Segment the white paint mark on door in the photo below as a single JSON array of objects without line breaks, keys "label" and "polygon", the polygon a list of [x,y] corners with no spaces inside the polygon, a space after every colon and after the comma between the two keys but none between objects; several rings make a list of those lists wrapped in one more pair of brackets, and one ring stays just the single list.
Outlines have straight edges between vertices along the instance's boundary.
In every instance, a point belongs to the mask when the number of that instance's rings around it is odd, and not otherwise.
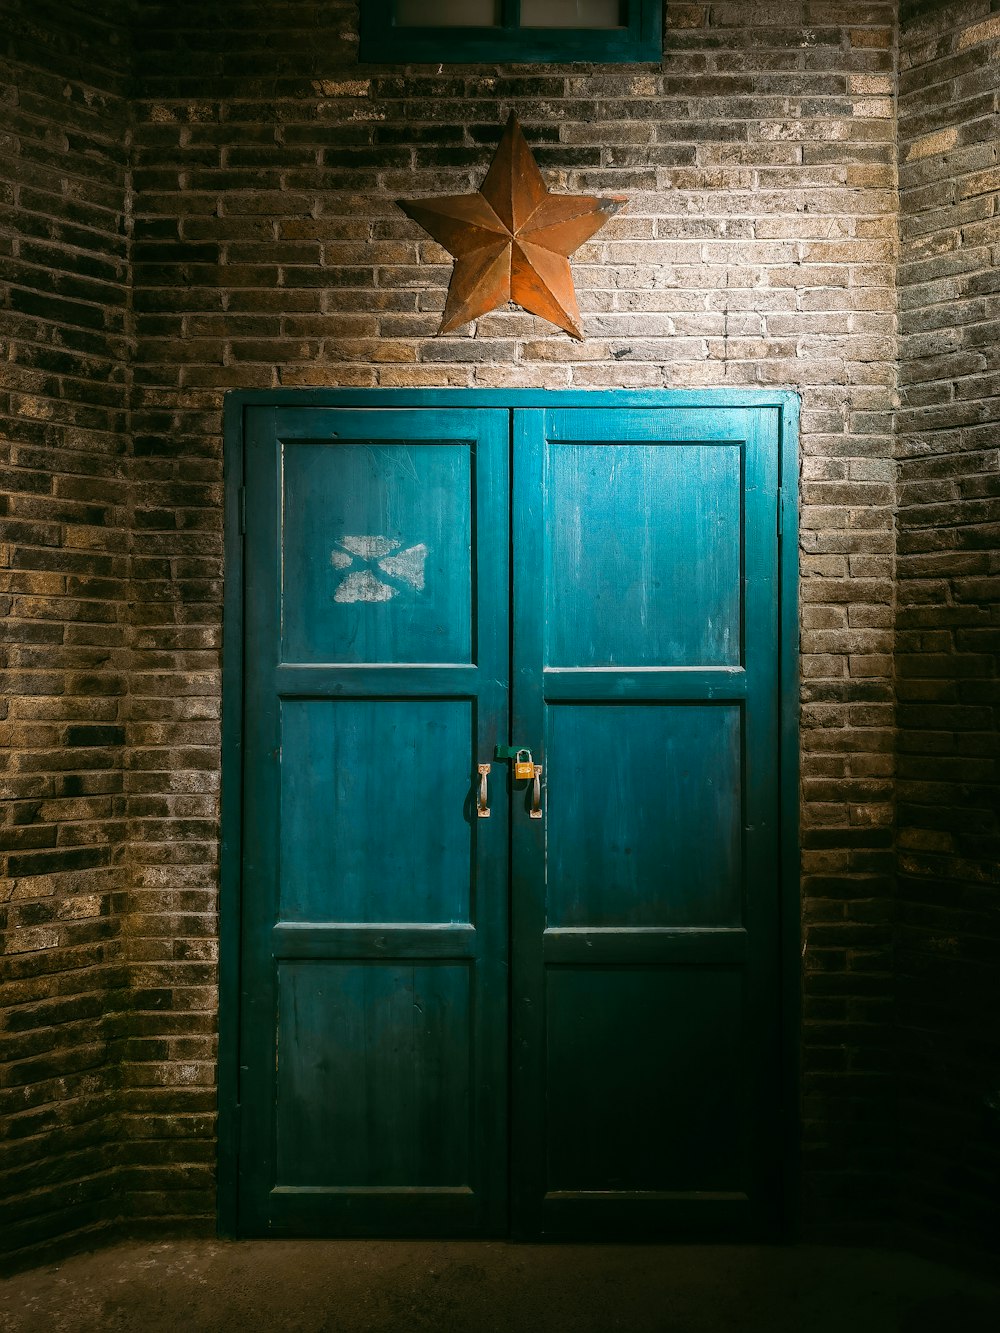
[{"label": "white paint mark on door", "polygon": [[379,568],[388,574],[405,582],[418,591],[423,589],[425,582],[425,566],[428,552],[425,544],[421,543],[393,555],[389,555],[378,561]]},{"label": "white paint mark on door", "polygon": [[349,572],[334,593],[334,600],[339,603],[354,603],[361,602],[370,603],[385,602],[398,595],[398,590],[382,582],[369,570]]},{"label": "white paint mark on door", "polygon": [[[379,535],[341,536],[330,555],[331,567],[348,572],[335,590],[333,600],[339,603],[372,603],[389,601],[401,592],[400,583],[421,592],[425,585],[425,568],[429,549],[422,543],[403,549],[401,541]],[[355,568],[360,564],[368,568]]]},{"label": "white paint mark on door", "polygon": [[399,547],[400,543],[386,537],[377,535],[364,535],[360,536],[345,536],[340,539],[340,545],[353,554],[365,560],[372,560],[389,554]]}]

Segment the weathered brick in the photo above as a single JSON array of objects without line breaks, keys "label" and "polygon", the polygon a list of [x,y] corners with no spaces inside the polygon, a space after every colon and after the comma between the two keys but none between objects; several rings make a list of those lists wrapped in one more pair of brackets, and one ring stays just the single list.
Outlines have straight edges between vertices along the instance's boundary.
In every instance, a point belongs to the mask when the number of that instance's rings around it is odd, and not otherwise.
[{"label": "weathered brick", "polygon": [[127,303],[126,200],[128,169],[124,7],[111,0],[94,5],[68,43],[64,17],[45,10],[32,15],[33,45],[20,13],[12,16],[6,54],[19,108],[4,125],[17,140],[17,152],[0,164],[0,203],[19,185],[19,211],[1,220],[19,239],[4,272],[11,284],[0,335],[12,339],[0,400],[8,518],[4,520],[2,569],[14,594],[4,626],[12,723],[3,741],[20,774],[7,782],[7,823],[0,834],[0,898],[12,904],[4,944],[0,1007],[11,1042],[4,1052],[3,1087],[18,1089],[17,1102],[5,1105],[5,1147],[0,1164],[10,1221],[4,1245],[41,1246],[54,1232],[97,1227],[106,1218],[113,1189],[112,1095],[115,1081],[109,1023],[123,979],[119,913],[110,906],[123,889],[124,807],[113,803],[122,786],[128,577],[125,307]]},{"label": "weathered brick", "polygon": [[[965,908],[985,869],[978,838],[997,838],[997,713],[975,700],[976,681],[996,678],[999,664],[996,639],[955,634],[961,585],[997,541],[986,497],[997,484],[996,455],[979,449],[977,431],[988,416],[995,434],[996,411],[982,373],[984,362],[967,348],[994,347],[1000,334],[1000,315],[974,298],[993,287],[996,257],[987,249],[1000,186],[992,142],[976,147],[976,96],[986,92],[991,113],[997,80],[983,44],[998,35],[996,17],[985,18],[986,5],[941,5],[905,21],[902,29],[899,133],[901,168],[900,370],[909,407],[900,417],[898,616],[896,643],[899,700],[897,1013],[903,1100],[900,1141],[904,1203],[915,1227],[950,1231],[977,1244],[990,1244],[970,1202],[974,1177],[997,1182],[995,1154],[981,1114],[982,1068],[1000,1058],[995,1020],[1000,1004],[995,986],[974,997],[950,962],[972,947],[997,975],[996,912]],[[991,580],[971,578],[967,610],[986,614],[999,598]],[[971,1116],[960,1137],[941,1132],[948,1105],[960,1100]],[[963,1180],[943,1202],[935,1197],[939,1169]],[[985,209],[976,220],[956,212],[972,204]],[[919,971],[919,992],[906,982]]]}]

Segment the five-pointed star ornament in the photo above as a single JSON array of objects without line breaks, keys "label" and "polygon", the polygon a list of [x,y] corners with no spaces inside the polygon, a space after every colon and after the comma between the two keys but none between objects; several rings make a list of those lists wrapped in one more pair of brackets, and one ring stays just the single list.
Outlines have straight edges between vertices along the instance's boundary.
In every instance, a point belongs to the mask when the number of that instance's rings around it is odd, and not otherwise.
[{"label": "five-pointed star ornament", "polygon": [[626,202],[624,196],[550,195],[513,112],[493,161],[478,194],[398,201],[401,208],[456,258],[439,334],[445,333],[511,301],[582,340],[583,334],[568,258]]}]

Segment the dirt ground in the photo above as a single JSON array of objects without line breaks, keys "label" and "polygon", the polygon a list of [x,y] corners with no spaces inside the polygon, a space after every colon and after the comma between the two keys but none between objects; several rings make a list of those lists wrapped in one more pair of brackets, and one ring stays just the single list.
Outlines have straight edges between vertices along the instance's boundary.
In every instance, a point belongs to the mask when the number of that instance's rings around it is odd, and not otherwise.
[{"label": "dirt ground", "polygon": [[192,1240],[147,1244],[127,1243],[14,1276],[0,1287],[1,1333],[276,1333],[461,1333],[613,1333],[887,1333],[996,1333],[1000,1326],[1000,1287],[924,1259],[886,1251],[827,1247],[518,1245],[502,1242],[228,1242]]}]

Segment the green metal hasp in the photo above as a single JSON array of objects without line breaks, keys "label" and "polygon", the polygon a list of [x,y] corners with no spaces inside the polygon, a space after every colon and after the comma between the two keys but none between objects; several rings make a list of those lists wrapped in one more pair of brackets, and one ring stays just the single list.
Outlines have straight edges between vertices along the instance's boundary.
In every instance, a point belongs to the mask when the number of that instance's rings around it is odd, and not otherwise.
[{"label": "green metal hasp", "polygon": [[497,744],[495,747],[495,758],[499,760],[507,760],[516,759],[518,752],[528,747],[504,745]]}]

